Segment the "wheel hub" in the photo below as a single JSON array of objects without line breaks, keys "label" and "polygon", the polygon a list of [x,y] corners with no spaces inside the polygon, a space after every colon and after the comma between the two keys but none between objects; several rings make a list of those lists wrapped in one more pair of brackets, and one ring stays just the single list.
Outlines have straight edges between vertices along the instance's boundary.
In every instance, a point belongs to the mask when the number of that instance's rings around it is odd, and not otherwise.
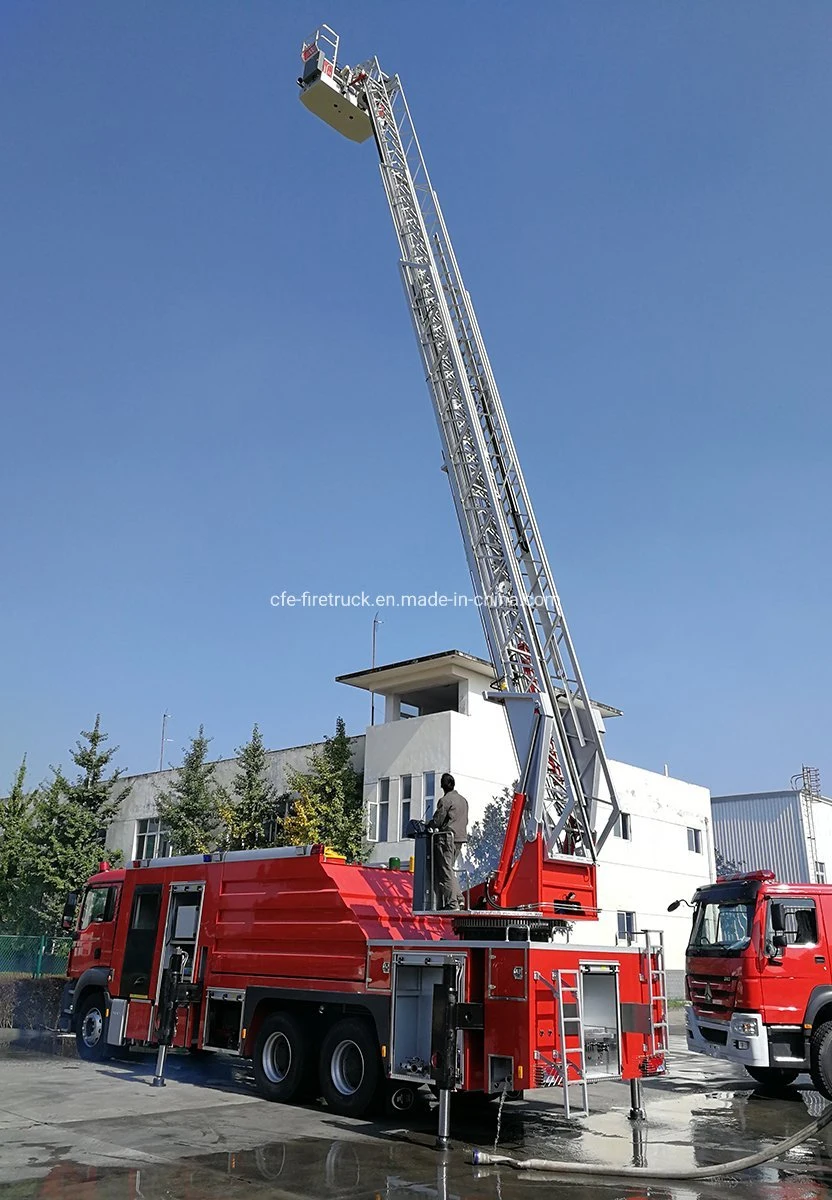
[{"label": "wheel hub", "polygon": [[100,1040],[103,1028],[103,1019],[101,1011],[97,1008],[90,1008],[85,1014],[83,1019],[81,1035],[84,1043],[87,1047],[92,1048],[96,1046]]},{"label": "wheel hub", "polygon": [[357,1043],[349,1039],[345,1039],[337,1045],[332,1055],[331,1064],[331,1079],[337,1091],[344,1096],[351,1096],[357,1092],[363,1081],[365,1072],[365,1066],[363,1054]]},{"label": "wheel hub", "polygon": [[277,1031],[269,1036],[263,1048],[262,1059],[263,1071],[271,1083],[278,1084],[285,1081],[291,1068],[292,1060],[292,1048],[289,1040],[283,1032]]}]

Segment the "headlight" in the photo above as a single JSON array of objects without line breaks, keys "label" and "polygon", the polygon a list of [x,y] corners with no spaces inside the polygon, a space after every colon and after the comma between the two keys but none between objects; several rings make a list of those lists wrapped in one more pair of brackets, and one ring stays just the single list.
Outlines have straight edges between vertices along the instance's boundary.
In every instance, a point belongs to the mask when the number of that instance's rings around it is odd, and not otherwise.
[{"label": "headlight", "polygon": [[755,1037],[759,1035],[759,1025],[756,1018],[744,1018],[746,1019],[735,1020],[732,1025],[733,1031]]}]

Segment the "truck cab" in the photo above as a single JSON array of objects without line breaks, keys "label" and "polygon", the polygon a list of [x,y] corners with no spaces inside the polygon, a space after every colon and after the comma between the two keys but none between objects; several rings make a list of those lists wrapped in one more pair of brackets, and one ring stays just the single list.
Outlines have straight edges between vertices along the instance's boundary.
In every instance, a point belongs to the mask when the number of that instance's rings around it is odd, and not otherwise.
[{"label": "truck cab", "polygon": [[771,872],[760,871],[726,877],[698,890],[694,897],[694,914],[686,961],[687,1037],[689,1049],[742,1065],[755,1080],[765,1085],[788,1085],[803,1071],[810,1071],[816,1088],[832,1099],[832,985],[828,939],[832,926],[832,886],[779,883]]},{"label": "truck cab", "polygon": [[104,1048],[104,1036],[109,1006],[108,988],[114,956],[115,934],[124,883],[124,870],[110,870],[109,864],[102,863],[99,873],[90,877],[79,897],[73,893],[68,900],[62,924],[66,930],[72,930],[72,942],[67,969],[68,980],[62,997],[60,1027],[65,1030],[74,1029],[82,1057],[99,1058]]}]

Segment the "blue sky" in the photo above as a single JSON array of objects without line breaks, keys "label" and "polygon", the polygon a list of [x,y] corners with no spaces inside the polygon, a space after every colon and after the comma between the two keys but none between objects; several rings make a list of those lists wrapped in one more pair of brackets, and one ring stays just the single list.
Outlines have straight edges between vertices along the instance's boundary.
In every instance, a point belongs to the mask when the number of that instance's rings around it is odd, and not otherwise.
[{"label": "blue sky", "polygon": [[[818,765],[832,789],[829,495],[832,260],[829,232],[832,13],[827,3],[472,3],[385,3],[145,0],[139,3],[7,0],[0,21],[0,235],[5,285],[0,292],[0,378],[3,407],[0,538],[4,575],[0,621],[0,788],[25,751],[37,781],[100,713],[130,772],[157,764],[162,711],[172,712],[170,762],[203,722],[217,756],[231,753],[258,720],[271,747],[319,739],[342,713],[352,733],[368,722],[368,698],[333,679],[369,664],[372,609],[274,610],[273,592],[465,592],[470,588],[430,407],[398,279],[396,252],[372,145],[350,145],[308,114],[296,100],[300,40],[322,19],[340,30],[346,62],[374,54],[401,77],[486,340],[590,691],[626,712],[608,733],[611,755],[727,791],[782,787],[804,761]],[[382,612],[380,662],[454,648],[484,652],[474,609]]]}]

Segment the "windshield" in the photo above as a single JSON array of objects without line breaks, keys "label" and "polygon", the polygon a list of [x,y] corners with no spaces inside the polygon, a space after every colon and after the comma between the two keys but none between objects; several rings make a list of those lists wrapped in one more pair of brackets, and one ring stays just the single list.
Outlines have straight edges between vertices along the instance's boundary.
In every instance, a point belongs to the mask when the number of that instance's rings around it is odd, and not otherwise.
[{"label": "windshield", "polygon": [[753,918],[754,905],[744,901],[724,901],[720,902],[699,903],[696,910],[688,953],[706,953],[714,949],[722,953],[738,952],[746,948],[750,942]]}]

